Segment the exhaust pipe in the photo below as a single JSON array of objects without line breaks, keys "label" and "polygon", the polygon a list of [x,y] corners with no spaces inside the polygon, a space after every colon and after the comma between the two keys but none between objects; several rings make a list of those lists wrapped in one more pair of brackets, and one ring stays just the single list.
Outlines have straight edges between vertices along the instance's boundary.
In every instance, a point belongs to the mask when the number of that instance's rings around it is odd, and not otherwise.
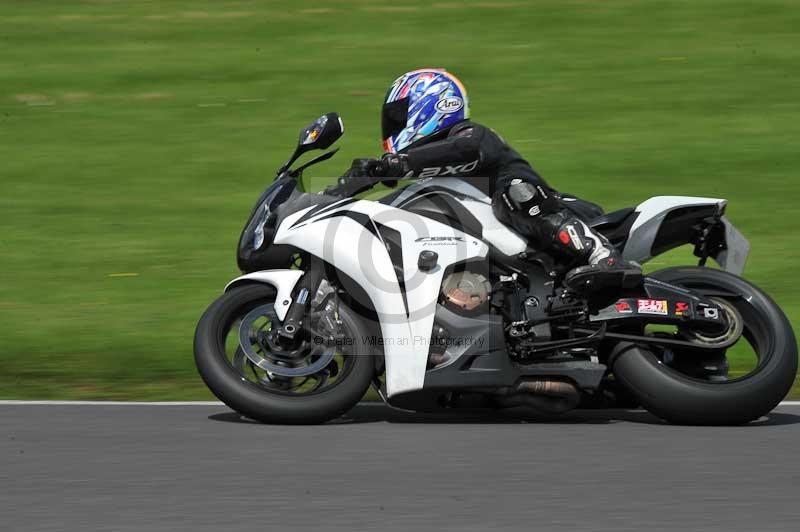
[{"label": "exhaust pipe", "polygon": [[496,400],[502,407],[511,407],[526,406],[546,414],[562,414],[576,407],[580,401],[580,390],[571,382],[549,378],[539,378],[521,381],[514,387],[509,389]]}]

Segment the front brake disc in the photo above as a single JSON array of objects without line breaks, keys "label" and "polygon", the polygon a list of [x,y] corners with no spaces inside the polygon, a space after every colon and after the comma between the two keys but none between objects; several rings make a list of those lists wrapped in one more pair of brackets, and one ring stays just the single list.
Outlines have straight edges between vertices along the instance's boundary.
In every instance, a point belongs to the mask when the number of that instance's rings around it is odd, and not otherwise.
[{"label": "front brake disc", "polygon": [[[301,377],[314,374],[325,368],[333,359],[335,355],[335,347],[331,345],[325,346],[312,347],[302,359],[298,359],[297,362],[308,361],[317,356],[316,360],[307,364],[300,364],[292,366],[277,364],[270,360],[267,346],[257,341],[261,327],[256,326],[256,322],[261,318],[267,318],[273,330],[277,330],[281,323],[274,310],[274,304],[266,304],[253,309],[243,318],[239,328],[239,344],[245,355],[252,363],[261,369],[275,375],[286,377]],[[258,352],[256,348],[260,348],[262,353]]]}]

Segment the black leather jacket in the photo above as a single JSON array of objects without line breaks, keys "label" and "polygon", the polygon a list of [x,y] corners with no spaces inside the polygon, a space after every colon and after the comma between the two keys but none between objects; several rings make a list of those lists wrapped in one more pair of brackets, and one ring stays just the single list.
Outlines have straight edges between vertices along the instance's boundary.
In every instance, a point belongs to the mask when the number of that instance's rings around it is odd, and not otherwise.
[{"label": "black leather jacket", "polygon": [[402,152],[407,156],[407,160],[414,177],[460,177],[472,184],[491,197],[496,190],[502,190],[510,179],[519,178],[524,179],[552,190],[543,179],[522,156],[508,145],[499,135],[489,128],[471,121],[464,121],[450,128],[443,138],[424,139],[421,143],[411,145]]},{"label": "black leather jacket", "polygon": [[[558,203],[555,210],[563,210],[586,221],[603,214],[603,210],[597,205],[554,190],[545,181],[520,154],[513,149],[492,129],[474,122],[466,120],[445,131],[414,143],[399,153],[406,158],[404,174],[379,174],[397,177],[458,177],[471,184],[495,200],[496,213],[501,221],[509,222],[509,213],[503,212],[502,205],[497,201],[498,193],[503,191],[511,180],[517,178],[529,181],[544,188]],[[377,182],[367,178],[361,182],[356,179],[349,185],[348,194],[354,194],[368,189]],[[363,168],[350,168],[350,176],[369,175],[369,166],[379,161],[367,159],[358,159],[353,164],[364,164]]]}]

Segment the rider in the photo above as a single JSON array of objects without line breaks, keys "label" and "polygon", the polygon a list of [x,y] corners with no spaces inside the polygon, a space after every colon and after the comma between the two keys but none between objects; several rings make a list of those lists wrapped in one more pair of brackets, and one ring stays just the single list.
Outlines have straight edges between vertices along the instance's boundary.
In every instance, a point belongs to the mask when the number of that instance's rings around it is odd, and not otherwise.
[{"label": "rider", "polygon": [[356,189],[361,178],[364,190],[375,183],[367,181],[370,175],[397,178],[451,176],[463,178],[492,197],[493,209],[497,218],[527,238],[536,247],[570,258],[579,265],[565,275],[565,285],[576,292],[586,294],[602,289],[634,286],[642,279],[639,265],[622,260],[615,248],[602,236],[564,207],[558,194],[534,171],[532,167],[493,130],[469,120],[468,100],[465,88],[454,75],[442,69],[420,69],[401,75],[391,86],[383,103],[382,120],[384,154],[381,159],[356,159],[345,176]]}]

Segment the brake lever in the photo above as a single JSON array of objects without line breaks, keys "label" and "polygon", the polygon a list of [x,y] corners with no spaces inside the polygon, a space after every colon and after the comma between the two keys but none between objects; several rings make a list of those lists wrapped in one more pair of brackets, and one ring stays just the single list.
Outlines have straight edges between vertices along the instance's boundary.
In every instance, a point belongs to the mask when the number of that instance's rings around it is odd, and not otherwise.
[{"label": "brake lever", "polygon": [[339,183],[324,189],[323,193],[327,195],[340,195],[344,197],[350,197],[368,191],[378,184],[384,183],[388,186],[393,187],[397,185],[397,178],[389,177],[376,177],[369,175],[359,176],[343,177],[339,178]]}]

